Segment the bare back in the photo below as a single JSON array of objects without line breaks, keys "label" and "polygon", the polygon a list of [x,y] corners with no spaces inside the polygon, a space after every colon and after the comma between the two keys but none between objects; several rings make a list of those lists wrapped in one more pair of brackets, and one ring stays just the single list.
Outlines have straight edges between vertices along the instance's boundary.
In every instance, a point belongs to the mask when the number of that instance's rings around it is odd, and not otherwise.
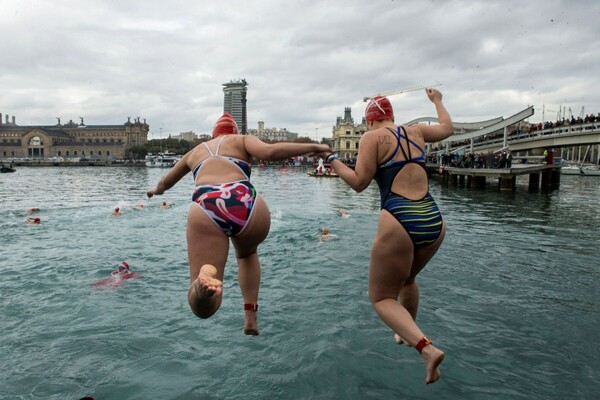
[{"label": "bare back", "polygon": [[251,155],[245,150],[244,136],[240,135],[223,135],[195,147],[188,155],[185,161],[189,169],[193,171],[200,166],[199,172],[195,177],[195,182],[196,186],[207,184],[215,184],[236,181],[246,179],[244,174],[236,164],[226,158],[231,157],[250,164]]},{"label": "bare back", "polygon": [[424,156],[425,140],[419,131],[411,127],[403,127],[400,138],[397,136],[399,128],[392,124],[370,131],[368,140],[377,140],[377,156],[376,158],[377,166],[393,164],[404,164],[400,169],[394,179],[391,187],[391,191],[406,198],[415,200],[423,198],[428,193],[428,181],[427,174],[423,167],[414,161],[417,157]]}]

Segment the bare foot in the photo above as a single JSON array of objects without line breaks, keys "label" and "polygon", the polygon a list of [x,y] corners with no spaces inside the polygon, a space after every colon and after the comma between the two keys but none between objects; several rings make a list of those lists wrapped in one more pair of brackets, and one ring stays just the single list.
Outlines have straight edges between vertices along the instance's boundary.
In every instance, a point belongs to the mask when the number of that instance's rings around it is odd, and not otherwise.
[{"label": "bare foot", "polygon": [[196,280],[191,284],[195,286],[195,293],[199,300],[208,298],[214,296],[218,296],[222,294],[222,281],[216,279],[217,271],[216,267],[210,264],[204,264],[201,268],[198,276]]},{"label": "bare foot", "polygon": [[402,338],[401,337],[400,335],[396,334],[394,334],[394,339],[396,343],[400,345],[404,345],[408,347],[412,347],[409,343]]},{"label": "bare foot", "polygon": [[244,311],[244,334],[257,336],[259,333],[257,325],[257,310],[248,310],[248,309]]},{"label": "bare foot", "polygon": [[245,315],[244,334],[257,336],[259,333],[257,326],[257,319],[256,312],[254,311],[245,311]]},{"label": "bare foot", "polygon": [[191,282],[188,292],[188,302],[194,314],[200,318],[204,319],[209,318],[217,311],[221,304],[222,286],[222,281],[216,278],[217,274],[217,268],[210,264],[204,264],[201,268],[197,278]]},{"label": "bare foot", "polygon": [[422,355],[427,372],[426,384],[434,383],[442,376],[438,368],[443,360],[445,355],[443,352],[432,345],[429,345],[424,347],[422,351]]}]

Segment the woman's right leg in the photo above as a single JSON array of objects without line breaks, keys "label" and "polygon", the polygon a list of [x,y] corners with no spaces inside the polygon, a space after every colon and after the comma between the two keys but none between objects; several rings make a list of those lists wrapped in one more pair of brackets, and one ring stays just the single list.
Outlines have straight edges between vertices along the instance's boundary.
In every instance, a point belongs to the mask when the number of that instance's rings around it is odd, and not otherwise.
[{"label": "woman's right leg", "polygon": [[229,239],[197,204],[190,204],[186,231],[187,237],[190,277],[190,286],[188,292],[188,302],[195,315],[201,318],[208,318],[214,314],[220,306],[222,299],[222,281],[229,248]]},{"label": "woman's right leg", "polygon": [[[257,250],[258,245],[264,241],[268,235],[270,227],[270,212],[264,200],[259,196],[257,196],[252,216],[246,228],[242,234],[232,239],[236,251],[236,255],[238,262],[238,280],[244,301],[244,304],[258,304],[258,297],[260,285],[261,270]],[[245,310],[244,333],[251,335],[258,335],[257,318],[257,310]]]}]

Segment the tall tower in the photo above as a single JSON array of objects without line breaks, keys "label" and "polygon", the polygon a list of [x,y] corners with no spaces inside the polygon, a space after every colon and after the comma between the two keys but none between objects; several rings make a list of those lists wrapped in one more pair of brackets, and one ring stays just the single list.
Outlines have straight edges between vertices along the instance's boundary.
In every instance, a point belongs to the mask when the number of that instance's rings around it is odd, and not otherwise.
[{"label": "tall tower", "polygon": [[231,82],[222,84],[224,95],[224,112],[230,113],[233,117],[237,124],[241,134],[247,134],[247,110],[246,105],[247,83],[245,79]]}]

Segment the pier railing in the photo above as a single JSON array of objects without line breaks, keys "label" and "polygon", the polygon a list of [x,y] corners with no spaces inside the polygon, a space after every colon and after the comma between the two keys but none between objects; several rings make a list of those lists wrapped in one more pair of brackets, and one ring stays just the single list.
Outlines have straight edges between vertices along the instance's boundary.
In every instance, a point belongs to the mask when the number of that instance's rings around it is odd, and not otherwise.
[{"label": "pier railing", "polygon": [[[580,137],[588,135],[598,135],[600,132],[600,122],[587,123],[565,126],[558,126],[541,130],[523,131],[518,130],[508,134],[506,140],[506,145],[515,144],[533,143],[548,139],[563,138],[571,136],[574,137]],[[499,133],[492,133],[486,135],[473,138],[472,151],[477,151],[486,150],[491,148],[500,149],[504,148],[505,142],[504,135]],[[451,152],[464,147],[468,148],[471,144],[470,139],[461,141],[451,142],[449,149]],[[595,138],[591,138],[590,144],[600,144]],[[446,150],[440,149],[436,152],[442,153]],[[576,146],[582,143],[572,143]]]},{"label": "pier railing", "polygon": [[[586,134],[596,134],[600,129],[600,123],[595,122],[586,124],[568,126],[564,126],[526,132],[509,134],[507,138],[507,143],[515,143],[545,138],[559,137],[577,134],[577,135]],[[474,147],[484,145],[499,144],[503,144],[503,137],[501,136],[490,139],[478,140],[474,140]]]}]

